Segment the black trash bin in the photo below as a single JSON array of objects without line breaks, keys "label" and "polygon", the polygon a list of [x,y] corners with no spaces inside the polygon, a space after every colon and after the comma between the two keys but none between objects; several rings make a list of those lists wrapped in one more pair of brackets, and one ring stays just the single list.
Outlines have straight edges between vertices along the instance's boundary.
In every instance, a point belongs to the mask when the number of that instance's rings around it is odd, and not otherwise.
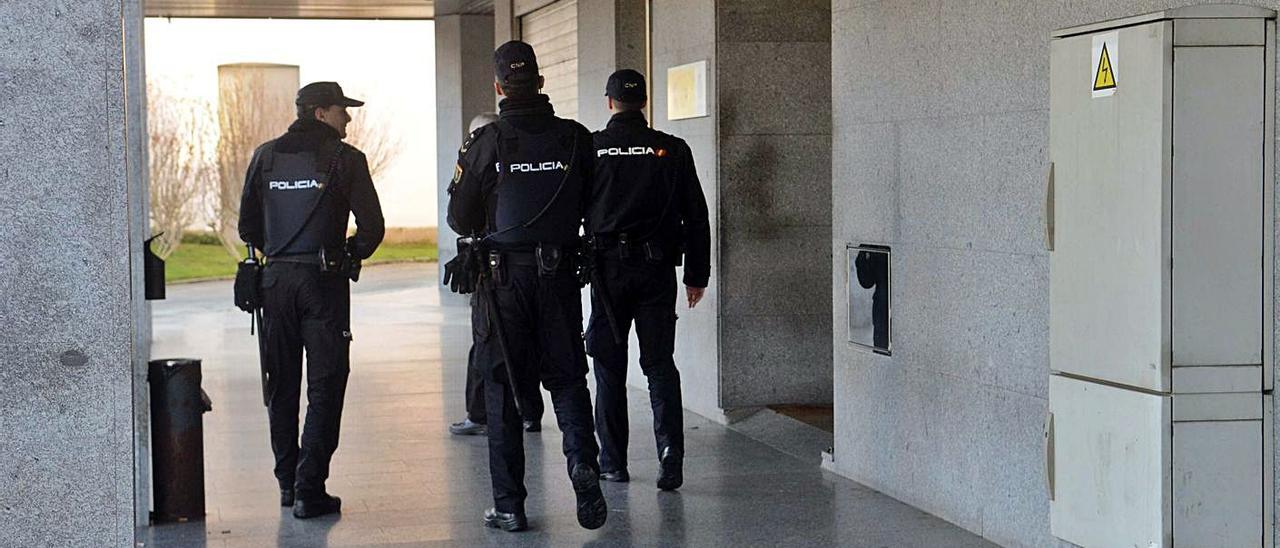
[{"label": "black trash bin", "polygon": [[154,511],[151,518],[156,522],[202,520],[205,516],[205,504],[202,415],[212,409],[210,400],[201,388],[201,361],[196,359],[163,359],[149,361],[148,381],[150,386]]}]

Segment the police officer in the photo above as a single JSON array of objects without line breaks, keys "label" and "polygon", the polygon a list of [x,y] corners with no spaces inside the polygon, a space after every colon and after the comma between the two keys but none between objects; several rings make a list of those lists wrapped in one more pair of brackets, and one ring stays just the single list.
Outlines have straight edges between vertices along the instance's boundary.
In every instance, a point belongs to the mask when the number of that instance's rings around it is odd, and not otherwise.
[{"label": "police officer", "polygon": [[[267,389],[270,430],[282,506],[291,506],[294,517],[304,519],[340,511],[341,501],[325,491],[331,457],[337,448],[344,395],[349,372],[349,277],[352,264],[371,255],[384,237],[384,220],[364,153],[342,142],[351,119],[346,108],[363,106],[363,102],[346,97],[337,82],[316,82],[299,89],[296,100],[298,118],[283,136],[261,145],[254,154],[247,173],[241,201],[239,227],[241,238],[264,253],[267,262],[262,274],[263,324],[263,359],[270,378]],[[298,413],[304,349],[307,357],[307,413],[299,447]],[[345,242],[349,217],[354,212],[357,234]]]},{"label": "police officer", "polygon": [[[484,435],[487,418],[485,407],[483,373],[482,367],[475,360],[474,348],[469,351],[467,373],[465,388],[465,401],[466,415],[463,420],[449,425],[449,432],[455,435]],[[526,383],[527,392],[524,396],[522,412],[524,431],[529,432],[541,432],[541,417],[545,410],[537,383]],[[498,116],[491,112],[485,112],[475,116],[470,122],[468,131],[473,134],[481,128],[498,120]]]},{"label": "police officer", "polygon": [[628,426],[626,392],[628,333],[633,321],[639,338],[640,366],[647,378],[659,461],[658,488],[671,491],[683,484],[682,465],[684,446],[680,377],[673,359],[677,293],[675,269],[685,255],[684,282],[688,306],[692,309],[703,296],[710,274],[710,236],[707,207],[689,147],[682,139],[649,128],[643,113],[647,99],[643,75],[630,69],[614,72],[607,81],[606,96],[613,115],[604,130],[593,134],[595,163],[593,194],[585,225],[596,252],[596,272],[592,281],[592,313],[587,336],[588,352],[593,358],[597,386],[595,419],[601,444],[602,480],[629,482],[627,466]]},{"label": "police officer", "polygon": [[570,479],[577,498],[577,519],[585,529],[602,527],[608,514],[599,483],[598,448],[594,434],[590,396],[586,378],[588,372],[581,334],[581,296],[573,259],[577,247],[592,168],[590,132],[576,122],[556,117],[548,97],[539,92],[544,82],[531,45],[511,40],[495,50],[496,90],[501,96],[499,121],[481,128],[464,143],[449,191],[448,223],[458,234],[483,236],[478,243],[483,265],[472,318],[476,360],[483,367],[491,475],[495,506],[484,514],[485,525],[510,531],[526,530],[523,442],[516,394],[521,384],[539,381],[551,393]]}]

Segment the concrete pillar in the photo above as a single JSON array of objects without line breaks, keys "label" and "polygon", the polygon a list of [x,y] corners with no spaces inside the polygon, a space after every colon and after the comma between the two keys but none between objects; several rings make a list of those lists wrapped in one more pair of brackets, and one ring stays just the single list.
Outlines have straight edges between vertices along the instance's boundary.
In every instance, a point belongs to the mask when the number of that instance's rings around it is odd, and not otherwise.
[{"label": "concrete pillar", "polygon": [[600,0],[596,1],[579,1],[578,6],[578,84],[579,88],[578,121],[591,130],[602,129],[610,117],[604,95],[604,89],[608,76],[617,69],[630,68],[647,74],[646,57],[646,0]]},{"label": "concrete pillar", "polygon": [[721,0],[716,3],[717,84],[720,203],[719,207],[722,304],[720,398],[724,408],[779,404],[831,404],[833,383],[830,294],[825,290],[832,280],[831,237],[831,0],[795,0],[784,3],[763,3],[750,0]]},{"label": "concrete pillar", "polygon": [[443,263],[456,255],[456,235],[447,225],[448,186],[453,177],[458,150],[468,133],[469,121],[478,114],[496,110],[492,58],[496,16],[489,14],[474,14],[448,10],[455,7],[441,1],[437,6],[435,24],[437,137],[439,254]]},{"label": "concrete pillar", "polygon": [[493,36],[494,47],[520,36],[519,23],[515,13],[515,0],[494,0],[493,5],[494,5]]},{"label": "concrete pillar", "polygon": [[134,520],[137,527],[148,526],[151,495],[150,421],[147,376],[151,345],[151,304],[144,299],[143,255],[146,247],[145,240],[151,236],[149,210],[149,149],[146,83],[144,55],[145,50],[143,0],[128,0],[123,4],[124,45],[125,49],[127,160],[130,215],[130,249],[132,309],[134,333],[132,362],[134,465]]},{"label": "concrete pillar", "polygon": [[6,38],[0,53],[0,193],[6,197],[0,203],[0,264],[4,264],[0,289],[0,451],[0,534],[5,544],[17,546],[131,546],[134,542],[134,398],[135,329],[138,311],[135,272],[142,270],[137,249],[131,246],[134,216],[146,217],[129,193],[139,189],[140,179],[129,177],[131,154],[127,114],[124,15],[137,9],[137,1],[56,2],[17,0],[0,3],[0,35]]}]

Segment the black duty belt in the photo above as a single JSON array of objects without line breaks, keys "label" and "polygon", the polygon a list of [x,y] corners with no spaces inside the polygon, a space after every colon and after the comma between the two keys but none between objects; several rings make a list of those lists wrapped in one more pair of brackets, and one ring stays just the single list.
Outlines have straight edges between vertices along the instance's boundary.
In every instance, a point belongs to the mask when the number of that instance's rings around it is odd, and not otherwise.
[{"label": "black duty belt", "polygon": [[651,239],[643,241],[631,241],[623,237],[605,236],[597,236],[592,239],[594,249],[599,257],[606,259],[627,260],[645,259],[654,262],[669,262],[676,263],[680,255],[679,245],[666,243],[656,239]]},{"label": "black duty belt", "polygon": [[281,263],[307,264],[320,266],[321,262],[319,252],[311,253],[279,254],[268,257],[267,262],[269,264],[278,262]]}]

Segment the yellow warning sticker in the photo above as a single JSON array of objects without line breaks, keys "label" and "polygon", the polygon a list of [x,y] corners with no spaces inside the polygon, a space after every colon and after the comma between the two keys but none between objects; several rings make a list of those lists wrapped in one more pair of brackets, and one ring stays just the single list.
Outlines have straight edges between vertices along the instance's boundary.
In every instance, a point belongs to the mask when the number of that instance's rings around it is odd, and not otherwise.
[{"label": "yellow warning sticker", "polygon": [[1117,68],[1119,61],[1118,33],[1113,32],[1094,36],[1092,45],[1090,78],[1092,83],[1091,89],[1093,98],[1112,96],[1118,88]]}]

